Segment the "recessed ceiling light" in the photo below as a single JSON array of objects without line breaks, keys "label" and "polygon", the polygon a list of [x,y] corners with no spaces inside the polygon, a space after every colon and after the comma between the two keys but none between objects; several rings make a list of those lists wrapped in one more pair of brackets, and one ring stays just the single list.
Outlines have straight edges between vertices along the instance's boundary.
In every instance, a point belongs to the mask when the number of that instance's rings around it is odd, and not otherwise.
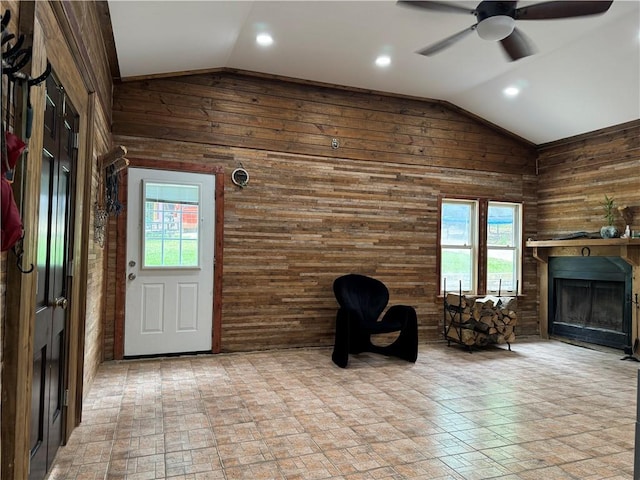
[{"label": "recessed ceiling light", "polygon": [[376,58],[375,62],[377,66],[381,67],[385,67],[389,66],[391,62],[391,58],[387,55],[381,55]]},{"label": "recessed ceiling light", "polygon": [[513,86],[509,86],[503,90],[503,94],[508,97],[513,98],[517,96],[520,92],[520,88]]},{"label": "recessed ceiling light", "polygon": [[261,46],[269,46],[273,44],[273,40],[272,36],[266,33],[260,33],[262,34],[258,34],[256,38],[256,42]]}]

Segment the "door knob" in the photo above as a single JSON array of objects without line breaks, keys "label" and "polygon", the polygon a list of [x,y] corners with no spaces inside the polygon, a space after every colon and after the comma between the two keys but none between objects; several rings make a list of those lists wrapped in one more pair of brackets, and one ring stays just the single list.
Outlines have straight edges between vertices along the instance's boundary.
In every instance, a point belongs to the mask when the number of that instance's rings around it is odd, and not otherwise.
[{"label": "door knob", "polygon": [[128,275],[128,279],[130,280],[134,280],[136,277],[137,276],[133,273],[131,273]]},{"label": "door knob", "polygon": [[52,307],[59,307],[63,309],[66,309],[68,302],[68,300],[64,297],[58,297],[49,305]]}]

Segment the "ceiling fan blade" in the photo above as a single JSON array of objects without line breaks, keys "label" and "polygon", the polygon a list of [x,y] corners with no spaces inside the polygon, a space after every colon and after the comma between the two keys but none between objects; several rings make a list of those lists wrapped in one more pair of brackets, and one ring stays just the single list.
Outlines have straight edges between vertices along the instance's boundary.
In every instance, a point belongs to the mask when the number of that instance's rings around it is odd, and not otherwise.
[{"label": "ceiling fan blade", "polygon": [[452,45],[456,42],[460,40],[472,32],[477,28],[477,24],[475,24],[470,27],[438,42],[422,49],[416,52],[422,55],[429,56],[435,54],[444,49]]},{"label": "ceiling fan blade", "polygon": [[516,10],[514,18],[517,20],[538,20],[577,17],[601,14],[607,11],[613,2],[613,0],[606,1],[550,1],[519,8]]},{"label": "ceiling fan blade", "polygon": [[464,6],[449,2],[439,1],[425,1],[397,0],[398,5],[427,10],[455,13],[459,13],[474,14],[475,10]]},{"label": "ceiling fan blade", "polygon": [[501,41],[502,48],[509,57],[511,61],[514,61],[527,56],[533,55],[536,51],[533,43],[523,32],[516,28],[512,33]]}]

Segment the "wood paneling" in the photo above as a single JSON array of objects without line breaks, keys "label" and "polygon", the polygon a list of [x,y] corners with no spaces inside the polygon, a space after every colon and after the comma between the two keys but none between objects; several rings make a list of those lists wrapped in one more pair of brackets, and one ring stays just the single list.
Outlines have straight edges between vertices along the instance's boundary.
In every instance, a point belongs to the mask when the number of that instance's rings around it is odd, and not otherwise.
[{"label": "wood paneling", "polygon": [[[100,327],[100,317],[91,316],[85,325],[85,318],[96,310],[94,303],[102,302],[101,291],[92,291],[88,286],[96,271],[102,276],[100,255],[89,242],[90,211],[93,194],[91,177],[96,154],[110,142],[111,80],[108,67],[101,64],[107,58],[99,53],[104,47],[92,2],[10,2],[19,16],[20,33],[26,33],[33,50],[30,72],[32,76],[41,74],[48,59],[80,117],[80,138],[74,188],[76,194],[73,248],[73,261],[70,274],[73,278],[70,299],[68,354],[69,369],[64,373],[68,379],[69,401],[66,436],[80,419],[83,379],[82,375],[85,359],[89,367],[83,374],[88,386],[102,357],[96,338],[96,327]],[[3,330],[2,382],[3,386],[2,417],[2,478],[27,478],[29,462],[29,427],[34,300],[36,286],[33,275],[21,275],[7,265],[6,290],[2,279]],[[31,101],[33,105],[33,130],[24,169],[19,172],[19,178],[24,178],[22,197],[24,201],[22,212],[25,229],[25,263],[35,263],[36,252],[41,159],[45,97],[42,85],[31,88]],[[88,335],[89,343],[86,353],[84,333]],[[20,112],[17,112],[15,124],[20,125]]]},{"label": "wood paneling", "polygon": [[[6,291],[8,262],[14,260],[13,255],[8,252],[0,252],[0,398],[3,398],[4,393],[2,390],[2,378],[4,359],[3,339],[5,338],[6,304]],[[10,22],[7,27],[7,31],[12,33],[18,31],[17,18],[16,14],[18,9],[16,0],[11,0],[7,1],[3,1],[0,14],[4,16],[6,10],[10,11],[12,16]],[[2,105],[6,105],[7,86],[4,74],[0,80],[2,84],[0,100]],[[2,465],[2,449],[0,446],[0,465]],[[0,428],[2,425],[2,418],[0,415]]]},{"label": "wood paneling", "polygon": [[[442,303],[437,297],[436,265],[437,251],[438,196],[459,194],[525,202],[525,237],[535,234],[536,201],[535,152],[527,145],[493,130],[445,104],[230,73],[218,73],[117,84],[114,95],[114,130],[116,142],[128,146],[130,157],[220,165],[228,175],[241,164],[250,172],[250,183],[242,189],[226,181],[222,337],[222,352],[333,344],[336,305],[331,282],[343,273],[356,272],[378,277],[390,287],[391,303],[407,303],[417,307],[421,342],[442,338]],[[525,261],[519,334],[537,333],[536,264],[529,255]],[[332,150],[331,139],[337,138],[341,147]]]},{"label": "wood paneling", "polygon": [[109,130],[109,123],[110,111],[106,112],[100,108],[101,104],[96,98],[92,98],[95,111],[95,119],[93,133],[93,148],[91,168],[91,182],[90,195],[85,201],[89,216],[86,248],[87,270],[86,307],[85,324],[84,377],[83,382],[85,386],[90,386],[100,364],[103,360],[104,311],[106,300],[103,295],[105,278],[109,274],[103,271],[105,251],[95,240],[94,235],[95,213],[95,206],[99,190],[100,174],[96,164],[96,159],[111,148],[111,134]]},{"label": "wood paneling", "polygon": [[[439,102],[430,102],[334,89],[248,76],[220,73],[125,83],[118,86],[114,101],[114,134],[122,134],[295,153],[429,166],[438,166],[510,173],[534,173],[535,149],[506,135],[500,135],[487,126]],[[334,137],[341,143],[338,150],[328,149]]]},{"label": "wood paneling", "polygon": [[94,2],[86,2],[68,1],[62,2],[54,1],[50,3],[55,13],[59,29],[63,31],[66,37],[76,39],[69,46],[75,62],[79,67],[85,90],[91,92],[95,92],[97,96],[98,108],[110,116],[111,110],[112,79],[110,69],[111,59],[107,50],[108,41],[104,41],[102,26],[108,18],[104,20],[104,1]]},{"label": "wood paneling", "polygon": [[[537,232],[537,239],[543,239],[574,231],[599,232],[601,226],[606,225],[602,204],[606,195],[615,199],[617,205],[634,207],[636,213],[632,229],[640,230],[640,120],[545,146],[540,149],[539,164],[539,183],[538,194],[539,210]],[[621,217],[616,215],[616,225],[622,233],[625,226]]]}]

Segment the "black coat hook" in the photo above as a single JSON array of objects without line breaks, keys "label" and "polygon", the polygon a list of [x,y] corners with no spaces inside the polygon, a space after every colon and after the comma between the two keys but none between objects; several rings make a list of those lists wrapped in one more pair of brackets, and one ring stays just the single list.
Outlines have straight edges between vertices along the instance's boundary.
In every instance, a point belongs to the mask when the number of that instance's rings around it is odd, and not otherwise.
[{"label": "black coat hook", "polygon": [[11,11],[8,9],[6,9],[4,15],[2,15],[2,19],[0,23],[1,25],[2,30],[4,30],[7,26],[10,20],[11,16]]},{"label": "black coat hook", "polygon": [[[3,53],[3,58],[8,59],[12,58],[21,48],[25,38],[24,35],[20,35],[17,41],[14,45],[9,47],[7,51]],[[7,39],[2,39],[2,44],[6,43],[6,41],[16,36],[12,34],[7,37]]]},{"label": "black coat hook", "polygon": [[12,248],[13,253],[16,257],[16,265],[19,271],[24,274],[28,274],[34,271],[34,266],[32,262],[28,269],[23,268],[22,263],[24,252],[22,246],[23,241],[24,237],[24,232],[22,236],[18,241]]},{"label": "black coat hook", "polygon": [[29,78],[28,83],[29,87],[38,85],[47,79],[51,73],[52,69],[52,67],[49,61],[47,59],[47,64],[45,70],[42,74],[35,78]]},{"label": "black coat hook", "polygon": [[1,37],[1,45],[3,45],[14,38],[15,38],[15,35],[14,34],[10,34],[3,29]]},{"label": "black coat hook", "polygon": [[31,58],[31,47],[19,50],[8,60],[3,60],[3,72],[11,77],[20,78],[17,74],[21,69],[25,67]]}]

